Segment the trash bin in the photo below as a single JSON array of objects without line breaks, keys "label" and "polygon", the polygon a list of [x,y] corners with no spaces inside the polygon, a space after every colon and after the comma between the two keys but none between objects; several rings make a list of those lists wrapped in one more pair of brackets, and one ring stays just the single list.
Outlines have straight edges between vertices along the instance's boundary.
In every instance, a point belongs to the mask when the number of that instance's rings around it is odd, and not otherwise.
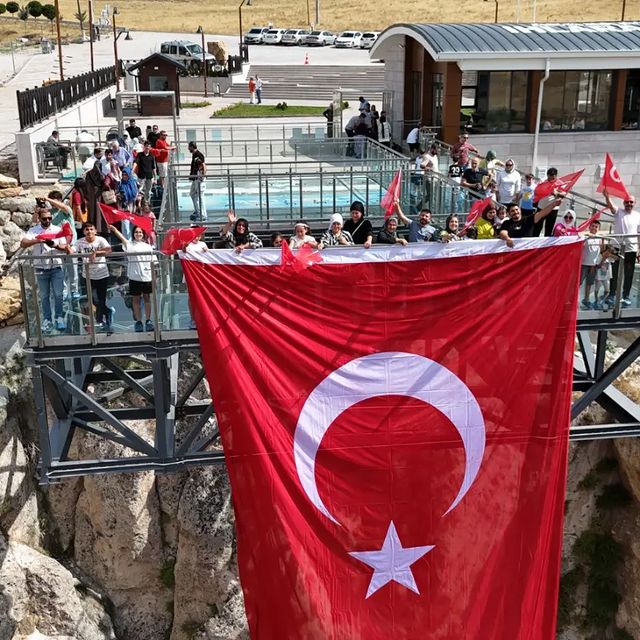
[{"label": "trash bin", "polygon": [[52,44],[50,40],[44,37],[41,41],[41,51],[43,54],[47,54],[52,52]]}]

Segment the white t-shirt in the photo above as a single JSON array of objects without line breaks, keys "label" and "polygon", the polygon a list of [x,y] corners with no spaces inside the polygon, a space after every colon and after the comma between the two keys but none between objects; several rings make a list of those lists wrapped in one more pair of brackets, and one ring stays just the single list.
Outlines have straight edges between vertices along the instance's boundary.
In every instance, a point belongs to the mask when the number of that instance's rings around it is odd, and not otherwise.
[{"label": "white t-shirt", "polygon": [[[36,270],[46,270],[61,267],[63,263],[59,247],[66,245],[66,238],[52,239],[54,247],[50,247],[45,242],[36,244],[31,247],[31,253],[35,256],[47,256],[47,259],[41,259],[34,261]],[[39,235],[44,233],[49,234],[55,234],[61,232],[61,227],[51,224],[46,228],[38,224],[28,230],[24,239],[33,240]]]},{"label": "white t-shirt", "polygon": [[202,241],[190,242],[186,247],[186,253],[199,253],[207,251],[208,247],[205,242]]},{"label": "white t-shirt", "polygon": [[[83,272],[86,278],[88,270],[88,275],[91,280],[99,280],[110,277],[105,255],[94,258],[96,259],[92,263],[88,257],[83,258],[84,271]],[[109,248],[110,244],[106,239],[97,235],[93,242],[89,243],[85,238],[80,238],[72,244],[78,254],[83,254],[88,255],[102,249]]]},{"label": "white t-shirt", "polygon": [[599,264],[600,260],[600,252],[602,244],[602,239],[587,236],[583,248],[582,260],[581,264],[585,266],[594,266]]},{"label": "white t-shirt", "polygon": [[419,136],[419,128],[417,127],[413,129],[409,132],[409,133],[406,140],[408,144],[414,144],[418,142]]},{"label": "white t-shirt", "polygon": [[139,282],[151,282],[152,278],[152,263],[157,262],[157,256],[153,255],[153,248],[147,242],[133,241],[129,241],[124,248],[125,253],[130,254],[128,257],[128,273],[129,279]]},{"label": "white t-shirt", "polygon": [[298,248],[309,242],[313,242],[315,240],[311,235],[306,235],[301,239],[295,235],[290,238],[290,248]]},{"label": "white t-shirt", "polygon": [[521,191],[521,174],[515,169],[509,172],[503,171],[498,174],[497,181],[497,190],[499,202],[503,204],[507,204],[513,201],[514,197]]},{"label": "white t-shirt", "polygon": [[614,234],[634,234],[634,236],[626,239],[620,239],[621,246],[625,252],[638,252],[638,235],[640,232],[640,213],[634,209],[629,213],[625,212],[624,208],[618,208],[614,216]]}]

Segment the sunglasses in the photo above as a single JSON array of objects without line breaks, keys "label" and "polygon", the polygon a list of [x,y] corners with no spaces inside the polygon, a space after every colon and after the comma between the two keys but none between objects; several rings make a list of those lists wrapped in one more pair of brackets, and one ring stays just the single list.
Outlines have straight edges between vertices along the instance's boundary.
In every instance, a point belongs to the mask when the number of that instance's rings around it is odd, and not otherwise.
[{"label": "sunglasses", "polygon": [[631,200],[626,200],[625,199],[624,204],[632,204],[630,205],[634,204],[635,201]]},{"label": "sunglasses", "polygon": [[51,221],[52,219],[52,217],[41,217],[40,220],[44,222],[45,221]]}]

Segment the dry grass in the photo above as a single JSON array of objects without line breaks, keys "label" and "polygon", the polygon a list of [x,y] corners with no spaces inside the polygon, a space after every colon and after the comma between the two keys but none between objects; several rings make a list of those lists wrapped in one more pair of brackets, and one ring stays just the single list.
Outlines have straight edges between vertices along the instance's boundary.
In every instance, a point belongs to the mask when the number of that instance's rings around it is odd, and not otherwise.
[{"label": "dry grass", "polygon": [[[494,19],[495,3],[478,1],[460,3],[444,2],[426,2],[422,0],[391,0],[391,5],[369,5],[365,11],[361,2],[338,0],[320,0],[321,27],[334,30],[350,28],[380,30],[395,22],[490,22]],[[132,0],[125,3],[117,3],[120,14],[117,24],[139,30],[193,33],[200,24],[208,34],[238,34],[238,0],[220,0],[214,4],[200,0]],[[537,3],[537,22],[620,20],[622,0],[604,4],[579,2],[572,0],[566,2],[542,0]],[[288,27],[307,26],[307,2],[300,0],[252,0],[252,5],[243,9],[243,27],[245,31],[253,25],[264,25],[270,22],[277,26]],[[515,22],[516,1],[506,2],[502,0],[499,5],[499,22]],[[532,14],[531,0],[521,0],[520,5],[520,22],[530,22]],[[61,12],[66,19],[71,19],[76,10],[75,0],[60,0]],[[640,19],[640,6],[636,3],[627,3],[626,20]],[[311,19],[315,16],[315,1],[309,0]],[[94,9],[97,14],[102,6],[95,2]],[[86,9],[84,0],[80,5]]]}]

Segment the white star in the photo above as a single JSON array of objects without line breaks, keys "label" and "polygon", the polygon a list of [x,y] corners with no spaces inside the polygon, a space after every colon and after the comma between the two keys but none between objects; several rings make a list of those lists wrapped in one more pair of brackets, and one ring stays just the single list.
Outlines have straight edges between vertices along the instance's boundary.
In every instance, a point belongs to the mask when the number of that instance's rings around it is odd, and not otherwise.
[{"label": "white star", "polygon": [[391,520],[382,548],[377,551],[370,551],[350,552],[349,554],[374,569],[366,596],[367,599],[378,590],[388,583],[394,581],[419,594],[419,592],[410,566],[433,549],[435,545],[403,548],[398,536],[394,523]]}]

